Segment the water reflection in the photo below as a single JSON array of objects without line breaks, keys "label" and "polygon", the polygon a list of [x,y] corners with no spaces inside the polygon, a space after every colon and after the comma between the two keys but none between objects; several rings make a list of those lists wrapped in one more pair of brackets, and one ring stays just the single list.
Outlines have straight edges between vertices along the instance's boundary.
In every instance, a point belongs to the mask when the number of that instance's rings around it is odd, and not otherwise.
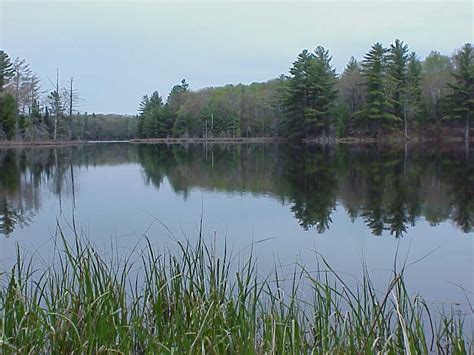
[{"label": "water reflection", "polygon": [[387,233],[400,238],[422,217],[434,226],[449,219],[465,233],[473,232],[474,221],[474,154],[461,147],[417,146],[391,148],[374,145],[325,147],[319,146],[294,147],[286,145],[197,145],[181,146],[111,144],[60,148],[40,148],[0,150],[0,233],[8,236],[16,229],[28,225],[41,208],[42,190],[57,199],[60,207],[63,199],[75,199],[77,187],[74,179],[75,171],[90,167],[105,165],[140,164],[145,182],[159,189],[166,178],[175,192],[186,199],[191,189],[201,189],[240,194],[247,193],[270,196],[288,206],[303,229],[323,233],[331,227],[333,213],[337,206],[342,206],[352,220],[362,219],[373,235],[378,236]]},{"label": "water reflection", "polygon": [[166,175],[175,190],[186,195],[188,188],[197,187],[237,192],[268,193],[291,204],[291,210],[304,229],[315,228],[320,234],[330,227],[332,214],[338,202],[343,206],[352,219],[362,217],[374,235],[379,236],[385,229],[398,238],[420,217],[425,217],[433,226],[450,218],[466,233],[472,231],[474,219],[474,164],[462,150],[458,151],[452,147],[446,150],[431,150],[421,147],[407,151],[395,148],[389,149],[375,146],[361,147],[339,146],[335,148],[312,146],[300,148],[285,146],[224,146],[210,147],[212,159],[200,149],[179,147],[164,149],[154,146],[145,146],[140,148],[140,161],[143,166],[147,181],[159,186]]}]

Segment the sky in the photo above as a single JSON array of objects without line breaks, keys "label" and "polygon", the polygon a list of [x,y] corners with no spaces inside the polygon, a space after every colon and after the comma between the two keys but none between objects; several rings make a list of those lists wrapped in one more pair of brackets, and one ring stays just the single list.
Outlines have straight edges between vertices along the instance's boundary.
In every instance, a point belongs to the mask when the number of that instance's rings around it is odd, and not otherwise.
[{"label": "sky", "polygon": [[35,0],[0,0],[0,46],[13,58],[18,57],[25,58],[41,78],[43,90],[50,91],[58,68],[63,83],[73,76],[81,99],[80,112],[136,114],[140,97],[157,90],[165,99],[171,87],[185,78],[194,90],[211,86],[265,81],[286,73],[300,51],[322,45],[329,49],[337,72],[341,72],[352,54],[360,61],[373,43],[380,42],[389,47],[396,37],[406,42],[423,59],[432,49],[448,55],[465,43],[473,41],[473,3],[469,1],[333,1],[329,2],[313,1],[298,2],[252,1],[145,1],[131,0],[124,2],[80,0],[76,1],[66,0],[47,1]]}]

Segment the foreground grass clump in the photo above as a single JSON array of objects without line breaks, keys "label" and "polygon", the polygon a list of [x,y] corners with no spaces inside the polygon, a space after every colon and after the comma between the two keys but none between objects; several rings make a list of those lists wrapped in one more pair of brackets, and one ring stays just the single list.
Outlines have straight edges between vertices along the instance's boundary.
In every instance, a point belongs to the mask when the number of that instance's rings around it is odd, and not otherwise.
[{"label": "foreground grass clump", "polygon": [[[435,317],[421,297],[409,298],[403,280],[403,272],[395,273],[385,292],[377,292],[367,275],[356,289],[351,290],[339,276],[320,258],[327,269],[324,277],[316,277],[301,266],[295,267],[290,281],[283,282],[276,267],[272,277],[263,278],[259,276],[252,256],[236,271],[237,266],[224,248],[220,257],[201,240],[194,246],[189,243],[181,244],[178,253],[157,254],[149,242],[144,249],[131,251],[126,257],[120,257],[117,250],[108,261],[88,243],[77,239],[72,246],[63,239],[62,247],[56,251],[56,265],[42,271],[34,271],[31,259],[25,260],[19,251],[16,263],[10,273],[1,274],[0,297],[0,353],[221,353],[259,354],[268,353],[289,354],[312,353],[425,353],[432,351],[447,353],[468,353],[469,345],[463,334],[463,322],[454,313]],[[301,298],[302,287],[311,290],[312,297]]]}]

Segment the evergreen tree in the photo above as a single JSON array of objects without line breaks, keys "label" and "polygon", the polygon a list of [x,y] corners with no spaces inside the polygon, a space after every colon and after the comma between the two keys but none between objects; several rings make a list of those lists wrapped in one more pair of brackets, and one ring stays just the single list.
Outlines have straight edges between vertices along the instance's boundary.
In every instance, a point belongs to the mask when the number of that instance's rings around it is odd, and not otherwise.
[{"label": "evergreen tree", "polygon": [[159,108],[163,106],[163,100],[162,98],[157,91],[154,91],[150,97],[149,102],[147,108],[149,110],[155,108]]},{"label": "evergreen tree", "polygon": [[138,127],[141,137],[146,138],[165,138],[171,136],[174,120],[174,116],[170,111],[168,105],[163,105],[163,101],[157,90],[149,97],[145,95],[143,98],[139,108],[140,114]]},{"label": "evergreen tree", "polygon": [[4,88],[9,81],[14,75],[14,72],[12,64],[9,57],[5,51],[1,50],[0,51],[0,101],[1,99],[1,93],[3,92]]},{"label": "evergreen tree", "polygon": [[0,124],[2,127],[4,132],[7,139],[12,139],[15,135],[15,127],[17,110],[16,103],[15,99],[13,95],[9,93],[7,93],[0,102]]},{"label": "evergreen tree", "polygon": [[327,134],[331,125],[331,119],[333,112],[333,105],[338,91],[334,88],[336,82],[334,70],[330,64],[331,58],[327,50],[318,45],[313,54],[306,50],[300,53],[297,59],[290,70],[290,75],[286,81],[284,103],[287,112],[286,123],[287,135],[291,138],[299,139],[303,138],[314,137],[320,134]]},{"label": "evergreen tree", "polygon": [[455,62],[456,66],[453,74],[454,82],[449,84],[452,92],[447,98],[449,110],[447,117],[449,118],[465,120],[465,139],[467,143],[469,139],[470,121],[474,115],[474,53],[471,43],[466,43],[460,51],[455,55]]},{"label": "evergreen tree", "polygon": [[305,110],[310,104],[311,99],[312,77],[311,73],[314,65],[314,55],[305,49],[298,55],[297,59],[290,70],[290,74],[285,81],[285,85],[283,102],[286,112],[286,117],[284,122],[287,135],[290,139],[299,139],[304,138],[305,132]]},{"label": "evergreen tree", "polygon": [[170,107],[171,111],[176,113],[178,111],[184,100],[184,94],[188,93],[189,91],[189,84],[185,81],[187,80],[183,79],[180,84],[173,86],[173,87],[167,99],[167,103]]},{"label": "evergreen tree", "polygon": [[396,39],[394,44],[390,46],[388,57],[388,70],[392,86],[392,94],[391,96],[394,115],[401,121],[403,119],[405,131],[405,137],[406,139],[408,134],[407,109],[407,75],[408,53],[408,46],[398,39]]},{"label": "evergreen tree", "polygon": [[148,95],[144,95],[142,98],[142,99],[139,104],[139,108],[138,110],[140,115],[143,115],[146,111],[149,106],[149,99]]},{"label": "evergreen tree", "polygon": [[356,117],[360,122],[368,127],[370,134],[378,136],[382,128],[392,125],[399,120],[392,112],[393,106],[387,96],[387,92],[386,87],[387,83],[386,62],[386,54],[387,50],[383,47],[381,43],[377,43],[372,46],[370,50],[365,56],[362,65],[362,74],[364,78],[367,91],[367,98],[366,103],[363,109],[357,113]]},{"label": "evergreen tree", "polygon": [[139,108],[139,115],[138,130],[141,138],[149,138],[158,137],[159,126],[159,122],[161,111],[163,107],[163,101],[161,97],[157,91],[154,91],[150,97],[148,95],[144,95],[140,103]]},{"label": "evergreen tree", "polygon": [[54,117],[52,131],[52,136],[53,140],[56,140],[57,138],[58,125],[60,121],[63,117],[64,111],[61,94],[56,90],[53,90],[48,97],[49,104],[52,114],[53,112]]},{"label": "evergreen tree", "polygon": [[408,54],[408,46],[398,39],[396,39],[394,44],[390,46],[388,57],[388,70],[392,84],[393,112],[398,118],[403,119],[405,115],[404,114],[406,103],[407,74]]},{"label": "evergreen tree", "polygon": [[149,106],[149,99],[148,95],[144,95],[141,100],[139,104],[139,108],[138,111],[139,111],[137,128],[138,130],[139,137],[143,138],[145,137],[144,122],[144,116]]},{"label": "evergreen tree", "polygon": [[192,122],[189,122],[189,117],[178,117],[178,112],[184,103],[186,99],[186,94],[189,93],[189,85],[184,78],[180,84],[173,86],[167,99],[167,104],[169,111],[170,115],[172,115],[173,122],[172,135],[177,136],[188,135],[188,126],[192,125]]},{"label": "evergreen tree", "polygon": [[422,111],[421,97],[422,93],[421,84],[423,76],[422,71],[422,64],[420,60],[417,56],[415,52],[411,52],[408,58],[407,73],[407,118],[410,122],[410,120],[414,120],[419,118]]},{"label": "evergreen tree", "polygon": [[335,89],[336,79],[334,70],[330,64],[331,58],[328,51],[323,46],[318,46],[314,52],[314,63],[311,67],[311,99],[305,111],[305,128],[307,137],[314,137],[320,134],[327,135],[331,126],[334,115],[334,102],[337,95],[337,90]]}]

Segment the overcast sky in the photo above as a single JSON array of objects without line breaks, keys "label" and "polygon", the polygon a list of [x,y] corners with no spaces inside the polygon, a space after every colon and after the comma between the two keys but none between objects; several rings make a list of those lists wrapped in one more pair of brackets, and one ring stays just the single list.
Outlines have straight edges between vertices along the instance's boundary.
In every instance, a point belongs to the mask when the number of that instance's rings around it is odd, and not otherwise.
[{"label": "overcast sky", "polygon": [[227,84],[248,83],[267,80],[288,72],[288,68],[302,49],[322,45],[328,48],[333,56],[333,63],[339,73],[353,54],[359,60],[374,42],[381,41],[386,47],[396,38],[402,39],[423,58],[433,49],[449,55],[464,43],[473,41],[473,6],[471,1],[429,1],[315,2],[241,2],[225,1],[206,3],[197,1],[173,2],[130,1],[121,3],[109,1],[48,1],[0,0],[1,21],[0,46],[12,57],[24,57],[40,76],[43,90],[53,89],[48,79],[54,79],[57,67],[64,81],[73,76],[83,101],[80,111],[135,114],[142,95],[157,90],[166,98],[170,88],[185,77],[192,89]]}]

